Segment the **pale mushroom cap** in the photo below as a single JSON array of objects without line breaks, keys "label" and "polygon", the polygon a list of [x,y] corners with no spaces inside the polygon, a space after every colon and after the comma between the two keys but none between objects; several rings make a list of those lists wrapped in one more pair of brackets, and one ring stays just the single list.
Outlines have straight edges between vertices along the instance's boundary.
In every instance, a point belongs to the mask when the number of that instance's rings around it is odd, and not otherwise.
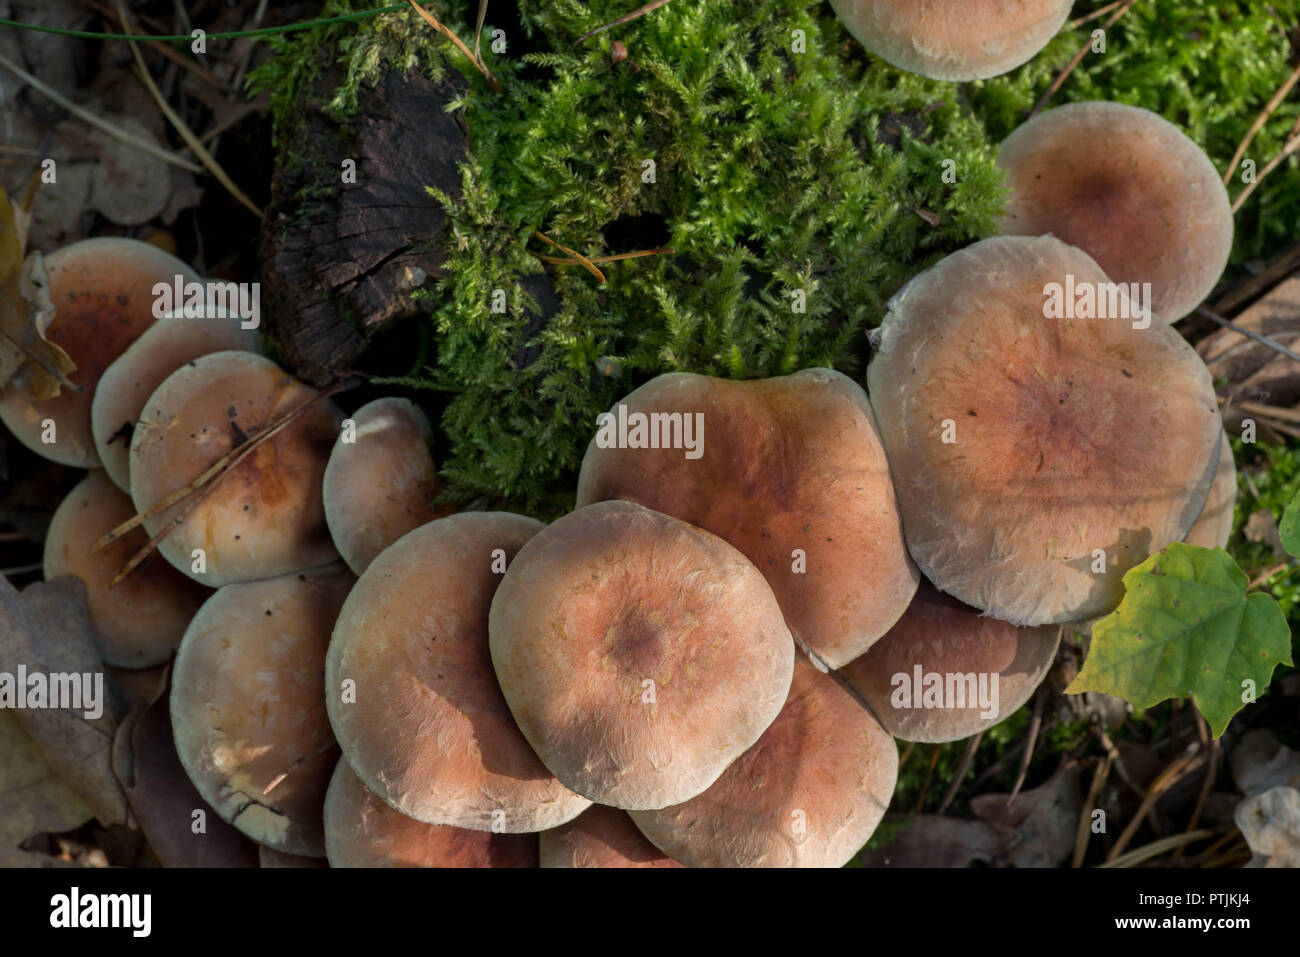
[{"label": "pale mushroom cap", "polygon": [[145,546],[149,537],[140,529],[134,530],[92,556],[89,549],[104,535],[136,514],[130,499],[113,484],[101,470],[94,471],[74,487],[53,514],[44,545],[44,575],[47,580],[63,575],[74,575],[84,582],[97,651],[106,662],[125,668],[147,668],[167,660],[210,591],[185,577],[157,555],[147,558],[113,589],[108,586],[138,550]]},{"label": "pale mushroom cap", "polygon": [[664,854],[646,839],[625,811],[599,805],[594,805],[573,821],[539,834],[540,866],[544,868],[681,868],[681,864]]},{"label": "pale mushroom cap", "polygon": [[286,853],[319,857],[325,854],[322,818],[325,793],[338,756],[325,705],[325,656],[336,616],[356,578],[339,563],[329,567],[222,587],[204,604],[186,632],[175,662],[170,707],[177,752],[185,770],[202,797],[227,821],[254,840]]},{"label": "pale mushroom cap", "polygon": [[[398,540],[371,563],[342,608],[328,655],[327,682],[329,715],[346,759],[368,787],[398,811],[426,823],[511,833],[538,831],[571,820],[591,803],[566,788],[545,768],[516,727],[497,683],[488,646],[488,612],[506,564],[542,526],[539,521],[510,513],[466,512],[423,525]],[[345,696],[344,682],[355,683],[355,697]]]},{"label": "pale mushroom cap", "polygon": [[98,457],[112,481],[125,492],[130,491],[129,458],[132,430],[149,398],[163,381],[187,362],[214,352],[231,350],[260,352],[260,337],[256,330],[241,328],[241,320],[218,318],[175,318],[165,315],[127,348],[104,372],[94,396],[91,409],[93,438]]},{"label": "pale mushroom cap", "polygon": [[831,0],[831,5],[845,27],[863,46],[893,66],[936,80],[967,81],[1000,75],[1025,63],[1043,49],[1065,22],[1074,0]]},{"label": "pale mushroom cap", "polygon": [[[322,476],[343,415],[327,400],[318,402],[284,429],[249,453],[162,541],[158,549],[176,568],[205,584],[214,586],[275,576],[328,563],[339,557],[327,529],[322,499]],[[290,376],[265,357],[251,353],[228,351],[201,356],[170,375],[148,400],[133,433],[130,468],[132,500],[142,512],[205,472],[238,443],[314,397],[316,392]],[[186,500],[145,521],[151,536],[175,519],[190,502]],[[199,574],[193,570],[194,549],[202,549],[207,570]]]},{"label": "pale mushroom cap", "polygon": [[1165,321],[1173,322],[1188,314],[1210,294],[1227,264],[1233,242],[1233,218],[1228,196],[1216,169],[1202,149],[1175,126],[1151,111],[1118,103],[1099,101],[1070,104],[1046,111],[1015,130],[1002,144],[998,162],[1007,173],[1012,192],[997,231],[1012,235],[1050,234],[1085,251],[1116,282],[1151,283],[1151,309]]},{"label": "pale mushroom cap", "polygon": [[1208,498],[1202,512],[1184,539],[1185,543],[1208,548],[1225,548],[1232,534],[1237,493],[1237,475],[1232,449],[1225,432],[1220,448],[1220,458]]},{"label": "pale mushroom cap", "polygon": [[658,848],[690,867],[841,867],[849,861],[873,833],[888,807],[897,779],[898,761],[896,744],[855,698],[831,677],[798,660],[785,707],[757,743],[736,760],[708,790],[688,802],[656,811],[631,811],[632,820]]},{"label": "pale mushroom cap", "polygon": [[323,490],[325,513],[332,538],[345,562],[359,576],[380,552],[411,530],[446,513],[429,505],[441,487],[431,449],[433,431],[425,414],[412,402],[403,398],[388,397],[368,403],[349,416],[355,427],[354,442],[343,441],[348,432],[341,433],[333,448],[324,475]]},{"label": "pale mushroom cap", "polygon": [[324,812],[326,852],[331,866],[338,868],[493,868],[538,866],[538,838],[532,834],[496,833],[423,823],[399,813],[369,791],[344,759],[339,759],[326,795]]},{"label": "pale mushroom cap", "polygon": [[696,424],[699,456],[690,459],[683,448],[608,448],[599,431],[588,448],[579,477],[578,506],[611,499],[632,501],[710,531],[741,551],[764,575],[777,598],[790,631],[831,667],[839,667],[863,652],[892,626],[914,595],[919,575],[907,552],[890,469],[865,392],[848,377],[828,369],[810,369],[788,376],[752,381],[732,381],[685,373],[661,375],[621,400],[610,414],[676,415]]},{"label": "pale mushroom cap", "polygon": [[844,669],[844,674],[869,703],[887,732],[904,741],[938,743],[959,740],[994,726],[1009,717],[1030,699],[1054,663],[1062,629],[1057,625],[1023,628],[985,616],[923,582],[906,614],[882,640]]},{"label": "pale mushroom cap", "polygon": [[1169,326],[1154,322],[1145,330],[1124,319],[1054,319],[1045,317],[1046,288],[1071,273],[1077,282],[1104,283],[1107,277],[1086,254],[1053,238],[996,237],[949,256],[906,286],[892,302],[867,376],[873,405],[891,464],[910,553],[935,586],[996,618],[1024,625],[1058,623],[1098,616],[1112,609],[1122,594],[1122,574],[1167,544],[1184,538],[1206,500],[1218,460],[1222,432],[1210,374],[1188,344]]},{"label": "pale mushroom cap", "polygon": [[[79,393],[64,387],[57,397],[35,403],[10,384],[0,391],[0,418],[20,442],[44,458],[72,467],[94,468],[100,465],[93,437],[91,419],[92,401],[104,370],[155,322],[153,286],[157,283],[173,284],[178,275],[185,281],[200,281],[198,275],[186,264],[151,244],[124,238],[108,237],[83,240],[59,249],[44,258],[55,315],[48,328],[47,339],[64,350],[77,366],[67,377],[82,389]],[[43,420],[55,421],[55,443],[42,443]]]},{"label": "pale mushroom cap", "polygon": [[497,678],[518,726],[547,767],[570,788],[596,802],[626,809],[652,809],[683,802],[704,790],[761,735],[780,710],[789,687],[794,646],[775,599],[760,573],[735,548],[708,532],[634,504],[622,501],[593,504],[563,517],[529,540],[510,565],[491,606],[490,643]]}]

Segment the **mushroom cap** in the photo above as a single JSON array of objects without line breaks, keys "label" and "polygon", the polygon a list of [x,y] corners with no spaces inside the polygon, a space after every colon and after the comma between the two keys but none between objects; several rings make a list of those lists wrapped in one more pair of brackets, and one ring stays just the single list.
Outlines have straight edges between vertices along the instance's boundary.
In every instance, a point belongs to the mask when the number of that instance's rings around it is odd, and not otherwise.
[{"label": "mushroom cap", "polygon": [[408,532],[448,512],[428,505],[441,488],[431,448],[434,433],[426,416],[411,400],[389,396],[366,404],[349,417],[355,423],[355,441],[347,443],[340,434],[331,453],[324,475],[323,493],[325,513],[331,536],[343,559],[359,576],[379,553]]},{"label": "mushroom cap", "polygon": [[681,864],[664,854],[646,839],[625,811],[599,805],[594,805],[572,821],[539,834],[540,867],[548,868],[681,868]]},{"label": "mushroom cap", "polygon": [[340,563],[265,580],[223,586],[203,605],[185,633],[174,666],[170,710],[177,751],[184,769],[200,794],[221,817],[254,840],[289,854],[319,857],[325,854],[322,816],[326,789],[339,755],[328,720],[324,691],[325,657],[335,619],[356,578]]},{"label": "mushroom cap", "polygon": [[407,867],[473,868],[538,867],[538,841],[536,835],[499,833],[423,823],[399,813],[370,791],[344,759],[339,759],[326,795],[324,811],[326,853],[331,866],[336,868]]},{"label": "mushroom cap", "polygon": [[63,575],[75,575],[85,584],[96,649],[105,662],[125,668],[147,668],[167,661],[210,591],[185,577],[157,555],[150,555],[113,589],[109,585],[134,554],[147,543],[148,536],[138,527],[93,556],[89,550],[104,534],[136,515],[131,500],[110,481],[103,471],[94,470],[74,488],[54,512],[44,543],[44,576],[47,580]]},{"label": "mushroom cap", "polygon": [[1062,27],[1074,0],[926,0],[831,0],[831,6],[847,30],[867,49],[895,67],[933,79],[952,81],[968,81],[996,76],[1008,72],[1033,58]]},{"label": "mushroom cap", "polygon": [[[495,678],[488,646],[488,612],[505,564],[543,525],[534,519],[503,512],[465,512],[414,529],[380,554],[362,575],[339,616],[327,660],[328,709],[344,755],[366,786],[399,812],[425,823],[510,833],[538,831],[570,820],[588,807],[591,802],[567,789],[545,768],[516,727]],[[344,696],[346,681],[354,682],[355,696]]]},{"label": "mushroom cap", "polygon": [[776,601],[761,574],[737,550],[709,532],[629,502],[615,501],[586,506],[560,519],[530,539],[511,563],[492,602],[489,628],[492,659],[500,685],[518,726],[547,767],[568,787],[598,803],[626,809],[652,809],[683,802],[704,790],[763,733],[779,712],[789,688],[794,646]]},{"label": "mushroom cap", "polygon": [[1232,449],[1225,431],[1220,448],[1220,457],[1211,489],[1203,510],[1184,539],[1185,543],[1208,548],[1225,548],[1231,536],[1234,520],[1234,512],[1237,496],[1237,475]]},{"label": "mushroom cap", "polygon": [[652,843],[689,867],[840,867],[847,863],[870,837],[886,811],[896,783],[899,759],[894,741],[852,695],[834,679],[801,660],[796,662],[787,702],[772,725],[708,790],[687,802],[658,811],[631,811],[631,818]]},{"label": "mushroom cap", "polygon": [[[322,476],[343,416],[332,402],[321,400],[223,475],[214,489],[160,542],[159,550],[176,568],[207,585],[220,585],[286,574],[299,569],[324,565],[339,558],[326,526],[322,497]],[[134,429],[130,454],[131,494],[137,510],[143,511],[195,479],[236,445],[318,394],[263,357],[249,352],[223,351],[196,358],[169,376],[150,397]],[[144,521],[151,536],[175,519],[191,501],[184,501]],[[205,551],[206,572],[192,572],[193,549]]]},{"label": "mushroom cap", "polygon": [[1002,144],[998,161],[1007,174],[1012,193],[997,231],[1012,235],[1052,234],[1087,253],[1116,282],[1150,282],[1152,313],[1171,323],[1185,316],[1209,295],[1227,264],[1233,241],[1233,218],[1228,195],[1216,169],[1202,149],[1173,124],[1147,109],[1106,101],[1073,103],[1048,110],[1017,128]]},{"label": "mushroom cap", "polygon": [[809,369],[792,375],[753,381],[732,381],[685,373],[662,374],[619,402],[612,415],[631,414],[699,414],[701,454],[692,460],[679,448],[602,448],[600,432],[588,448],[579,476],[578,506],[615,498],[635,502],[710,531],[741,551],[766,577],[792,633],[831,667],[839,667],[861,654],[893,625],[914,595],[919,575],[907,552],[889,466],[865,392],[848,377],[828,369]]},{"label": "mushroom cap", "polygon": [[[1052,667],[1059,644],[1061,628],[1055,625],[1025,628],[985,616],[923,582],[910,608],[886,637],[844,669],[846,678],[867,701],[887,732],[903,741],[938,743],[960,740],[1000,723],[1026,704]],[[986,716],[980,704],[981,681],[990,705],[996,712]],[[926,683],[936,674],[937,688]]]},{"label": "mushroom cap", "polygon": [[[44,257],[51,299],[57,311],[46,332],[47,338],[62,349],[77,366],[68,378],[82,389],[79,393],[66,388],[53,398],[36,403],[11,384],[0,391],[0,419],[23,445],[44,457],[72,467],[93,468],[100,466],[92,432],[91,403],[105,369],[155,321],[153,285],[160,283],[172,284],[179,275],[185,282],[201,280],[188,265],[153,245],[128,238],[105,237],[77,241]],[[47,417],[56,423],[55,443],[47,445],[41,441],[42,423]]]},{"label": "mushroom cap", "polygon": [[938,588],[996,618],[1028,626],[1098,617],[1119,602],[1123,572],[1187,533],[1208,496],[1223,434],[1210,375],[1188,343],[1170,326],[1154,323],[1140,330],[1129,319],[1048,319],[1045,288],[1072,273],[1077,284],[1109,281],[1088,255],[1053,238],[994,237],[949,256],[911,282],[891,302],[868,373],[872,403],[892,468],[909,549],[919,568]]},{"label": "mushroom cap", "polygon": [[260,336],[256,330],[242,328],[240,319],[210,318],[183,318],[165,315],[147,330],[107,367],[93,396],[91,408],[93,438],[96,452],[107,474],[118,487],[130,493],[129,458],[132,431],[148,399],[167,377],[189,361],[214,352],[231,350],[260,352]]}]

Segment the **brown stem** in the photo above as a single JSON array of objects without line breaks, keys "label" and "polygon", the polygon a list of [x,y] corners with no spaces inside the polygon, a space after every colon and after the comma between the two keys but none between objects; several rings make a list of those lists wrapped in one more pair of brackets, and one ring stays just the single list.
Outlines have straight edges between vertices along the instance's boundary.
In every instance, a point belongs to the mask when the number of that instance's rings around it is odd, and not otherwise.
[{"label": "brown stem", "polygon": [[944,814],[955,798],[972,762],[974,756],[985,732],[981,731],[969,739],[967,746],[957,770],[943,799],[937,810],[937,814]]},{"label": "brown stem", "polygon": [[672,0],[652,0],[642,6],[605,24],[585,33],[576,40],[575,44],[595,35],[622,24],[639,18],[667,4]]},{"label": "brown stem", "polygon": [[429,13],[414,0],[406,0],[410,5],[428,24],[448,38],[462,53],[474,63],[487,80],[493,91],[501,92],[504,88],[487,67],[475,55],[456,34]]},{"label": "brown stem", "polygon": [[533,234],[538,239],[551,246],[560,250],[576,260],[602,284],[606,283],[606,277],[591,261],[579,253],[552,240],[539,230],[535,230]]},{"label": "brown stem", "polygon": [[[1049,87],[1031,111],[1028,118],[1031,119],[1042,111],[1051,98],[1060,88],[1068,77],[1078,66],[1091,47],[1092,40],[1089,38]],[[1138,0],[1124,0],[1123,5],[1113,13],[1109,19],[1104,23],[1102,29],[1107,30],[1135,4]]]},{"label": "brown stem", "polygon": [[1240,143],[1223,175],[1223,182],[1225,186],[1230,182],[1237,169],[1238,165],[1252,141],[1300,78],[1300,65],[1296,68],[1281,85],[1256,118]]}]

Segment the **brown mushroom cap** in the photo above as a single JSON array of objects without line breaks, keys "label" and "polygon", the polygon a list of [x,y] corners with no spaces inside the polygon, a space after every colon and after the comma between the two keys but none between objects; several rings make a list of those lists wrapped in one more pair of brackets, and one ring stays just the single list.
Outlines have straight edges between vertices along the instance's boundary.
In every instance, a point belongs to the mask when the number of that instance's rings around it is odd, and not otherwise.
[{"label": "brown mushroom cap", "polygon": [[1204,508],[1184,540],[1188,544],[1209,548],[1225,548],[1231,536],[1234,520],[1234,512],[1237,496],[1237,475],[1232,449],[1225,432],[1220,448],[1220,458],[1211,489]]},{"label": "brown mushroom cap", "polygon": [[138,528],[92,556],[89,549],[106,533],[136,514],[130,499],[113,484],[101,470],[95,470],[73,488],[53,514],[44,545],[44,575],[47,580],[63,575],[74,575],[84,582],[97,651],[106,662],[126,668],[147,668],[167,660],[210,591],[183,576],[157,555],[151,555],[113,589],[109,584],[149,538]]},{"label": "brown mushroom cap", "polygon": [[112,481],[125,491],[130,491],[129,458],[132,431],[148,399],[165,379],[189,361],[214,352],[231,350],[260,352],[260,337],[256,330],[242,328],[240,319],[208,318],[182,318],[163,316],[104,370],[91,405],[93,439],[98,457]]},{"label": "brown mushroom cap", "polygon": [[[906,614],[882,640],[843,670],[852,685],[867,700],[887,732],[904,741],[936,743],[960,740],[992,727],[1009,717],[1030,699],[1054,663],[1061,630],[1059,626],[1023,628],[985,616],[923,582]],[[981,706],[980,691],[986,693],[985,706]]]},{"label": "brown mushroom cap", "polygon": [[1034,57],[1059,31],[1069,13],[1073,0],[939,0],[831,0],[831,5],[844,26],[863,46],[895,67],[937,80],[966,81],[997,76],[1016,68]]},{"label": "brown mushroom cap", "polygon": [[431,449],[433,430],[422,410],[408,399],[391,397],[369,402],[349,417],[355,425],[355,442],[345,442],[341,434],[330,455],[324,475],[323,495],[326,519],[335,545],[350,568],[359,576],[380,552],[415,528],[449,511],[429,507],[441,487]]},{"label": "brown mushroom cap", "polygon": [[[322,499],[322,476],[343,415],[332,403],[321,400],[246,457],[162,540],[158,550],[177,568],[204,584],[219,585],[275,576],[328,563],[339,557],[328,534]],[[134,429],[130,455],[131,495],[138,511],[143,511],[198,477],[236,445],[318,394],[260,355],[227,350],[203,356],[176,370],[150,397]],[[157,533],[189,504],[187,500],[144,521],[150,535]],[[194,549],[204,550],[206,572],[192,571]]]},{"label": "brown mushroom cap", "polygon": [[326,852],[331,866],[338,868],[383,867],[496,868],[538,866],[538,840],[535,834],[511,834],[427,824],[408,817],[391,808],[368,789],[344,759],[339,759],[326,795],[324,815]]},{"label": "brown mushroom cap", "polygon": [[703,791],[759,737],[779,712],[789,688],[794,646],[774,597],[760,573],[738,551],[711,533],[630,502],[592,504],[560,519],[529,540],[510,565],[492,603],[489,629],[492,659],[500,685],[518,726],[547,767],[570,788],[598,803],[629,809],[651,809],[679,803]]},{"label": "brown mushroom cap", "polygon": [[625,811],[599,805],[594,805],[572,821],[539,834],[540,867],[548,868],[681,868],[681,864],[664,854],[646,839]]},{"label": "brown mushroom cap", "polygon": [[177,752],[184,768],[202,797],[227,821],[254,840],[286,853],[320,857],[325,854],[322,816],[326,790],[338,756],[324,701],[325,657],[335,619],[356,578],[339,563],[331,566],[259,581],[226,585],[204,604],[185,633],[175,662],[170,708]]},{"label": "brown mushroom cap", "polygon": [[[153,285],[160,283],[172,284],[178,275],[186,282],[201,280],[189,266],[151,244],[123,238],[108,237],[83,240],[61,248],[43,259],[49,278],[49,292],[57,313],[47,329],[47,338],[65,352],[77,366],[68,378],[82,389],[78,392],[64,387],[56,397],[36,403],[11,384],[0,391],[0,418],[20,442],[43,457],[73,467],[94,468],[100,465],[92,434],[91,406],[100,378],[106,368],[155,322]],[[41,441],[43,420],[54,420],[56,441],[48,446]]]},{"label": "brown mushroom cap", "polygon": [[1150,282],[1152,312],[1166,321],[1176,321],[1192,311],[1211,292],[1226,266],[1233,242],[1233,219],[1228,195],[1213,164],[1200,147],[1175,126],[1151,111],[1118,103],[1099,101],[1069,104],[1046,111],[1015,130],[1002,144],[998,162],[1008,175],[1012,193],[998,232],[1013,235],[1051,234],[1089,254],[1109,277],[1118,282]]},{"label": "brown mushroom cap", "polygon": [[588,448],[579,477],[578,506],[609,499],[629,500],[711,531],[741,551],[765,575],[792,633],[831,667],[839,667],[863,652],[892,626],[914,595],[919,575],[906,550],[890,471],[865,392],[848,377],[827,369],[810,369],[788,376],[752,381],[731,381],[684,373],[661,375],[621,400],[610,415],[674,415],[692,416],[702,425],[699,457],[688,458],[682,448],[602,448],[600,433]]},{"label": "brown mushroom cap", "polygon": [[871,400],[893,471],[908,545],[914,560],[936,587],[997,618],[1023,625],[1058,623],[1099,616],[1119,602],[1123,573],[1169,543],[1183,540],[1207,498],[1223,435],[1210,374],[1186,341],[1167,325],[1153,323],[1143,330],[1122,319],[1053,319],[1045,317],[1045,288],[1068,274],[1095,287],[1108,278],[1085,253],[1052,238],[995,237],[954,253],[918,277],[892,300],[868,374]]},{"label": "brown mushroom cap", "polygon": [[631,811],[632,820],[656,846],[690,867],[840,867],[847,863],[871,836],[889,804],[897,778],[898,758],[895,742],[850,693],[829,676],[797,660],[787,702],[767,731],[702,794],[682,804],[657,811]]},{"label": "brown mushroom cap", "polygon": [[411,531],[379,555],[362,575],[339,616],[327,661],[328,712],[344,755],[365,784],[396,810],[425,823],[510,833],[538,831],[571,820],[591,803],[566,788],[544,767],[515,726],[495,678],[488,646],[488,611],[506,563],[542,526],[539,521],[510,513],[466,512],[432,522]]}]

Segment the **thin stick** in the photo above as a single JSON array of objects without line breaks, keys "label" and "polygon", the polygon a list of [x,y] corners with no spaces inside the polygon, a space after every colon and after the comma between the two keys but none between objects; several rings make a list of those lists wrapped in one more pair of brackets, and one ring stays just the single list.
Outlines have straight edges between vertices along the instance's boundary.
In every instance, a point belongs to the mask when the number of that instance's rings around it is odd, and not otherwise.
[{"label": "thin stick", "polygon": [[262,797],[266,796],[304,762],[316,757],[337,746],[337,741],[332,736],[311,752],[296,759],[283,771],[274,777],[263,790]]},{"label": "thin stick", "polygon": [[119,128],[111,123],[70,101],[0,53],[0,64],[63,109],[125,144],[171,164],[195,173],[203,173],[202,167]]},{"label": "thin stick", "polygon": [[1175,848],[1181,849],[1186,845],[1212,836],[1216,831],[1208,829],[1203,829],[1166,837],[1098,865],[1101,868],[1125,868],[1157,856]]},{"label": "thin stick", "polygon": [[1108,4],[1090,13],[1071,22],[1070,25],[1071,29],[1075,29],[1104,15],[1119,6],[1125,0],[1114,0],[1114,2]]},{"label": "thin stick", "polygon": [[[1078,66],[1089,51],[1092,42],[1091,37],[1080,49],[1049,87],[1030,112],[1029,118],[1036,116],[1046,105],[1068,77]],[[1135,4],[1138,0],[1124,0],[1123,5],[1113,13],[1109,19],[1104,23],[1102,29],[1107,30]]]},{"label": "thin stick", "polygon": [[473,55],[477,63],[482,67],[483,63],[480,50],[480,43],[482,31],[485,23],[485,19],[489,0],[480,0],[477,16]]},{"label": "thin stick", "polygon": [[574,44],[579,43],[588,38],[617,26],[639,18],[667,4],[672,0],[652,0],[642,6],[607,23],[585,33],[576,40]]},{"label": "thin stick", "polygon": [[1248,183],[1232,203],[1231,211],[1235,214],[1258,186],[1260,182],[1290,156],[1300,150],[1300,136],[1292,136],[1285,144],[1281,152],[1262,168],[1252,182]]},{"label": "thin stick", "polygon": [[898,766],[900,771],[905,764],[915,749],[915,742],[908,742],[907,745],[899,759]]},{"label": "thin stick", "polygon": [[[130,42],[130,46],[135,60],[136,73],[153,97],[162,112],[203,165],[234,198],[251,211],[260,219],[264,218],[263,212],[233,181],[181,118],[166,101],[149,72],[136,42]],[[132,31],[123,4],[119,1],[119,18],[124,32],[130,35]]]},{"label": "thin stick", "polygon": [[941,746],[935,745],[932,747],[930,763],[925,776],[913,813],[919,813],[923,807],[924,801],[927,795],[934,771],[937,765]]},{"label": "thin stick", "polygon": [[1281,85],[1256,118],[1240,143],[1223,175],[1223,182],[1225,186],[1231,181],[1239,164],[1252,141],[1300,78],[1300,65],[1296,68]]},{"label": "thin stick", "polygon": [[937,811],[938,814],[944,814],[955,798],[962,782],[966,775],[983,736],[984,731],[981,731],[969,739],[960,763],[952,781]]},{"label": "thin stick", "polygon": [[[172,528],[182,523],[198,504],[205,500],[227,475],[231,474],[249,453],[264,442],[280,432],[304,411],[324,399],[353,387],[357,381],[348,379],[320,392],[283,416],[280,420],[252,436],[183,489],[166,498],[175,501],[197,492],[197,496],[188,504],[137,552],[110,584],[111,590],[151,554]],[[137,516],[111,532],[101,542],[120,536],[127,525],[133,527],[143,520],[143,516]],[[228,465],[223,470],[218,470],[224,461]],[[157,504],[148,511],[156,513]],[[98,542],[91,553],[102,546]]]},{"label": "thin stick", "polygon": [[[1198,798],[1187,826],[1188,833],[1196,831],[1203,810],[1217,775],[1219,743],[1218,739],[1211,738],[1207,724],[1199,711],[1194,711],[1198,732],[1203,746],[1208,745],[1210,751],[1207,762],[1206,772]],[[1185,848],[1181,847],[1174,854],[1174,859],[1181,859]]]},{"label": "thin stick", "polygon": [[[661,248],[663,249],[643,250],[634,252],[586,258],[586,262],[593,263],[605,263],[658,255],[673,254],[677,251],[671,248]],[[533,253],[537,258],[546,263],[561,266],[568,266],[583,265],[582,261],[569,258],[549,256],[538,253]]]},{"label": "thin stick", "polygon": [[1082,807],[1076,831],[1076,841],[1071,864],[1072,869],[1081,867],[1086,853],[1092,811],[1113,765],[1113,754],[1107,753],[1097,764],[1087,797]]},{"label": "thin stick", "polygon": [[1300,422],[1300,411],[1297,410],[1244,401],[1235,404],[1238,409],[1255,414],[1281,419],[1285,421]]},{"label": "thin stick", "polygon": [[1272,339],[1245,327],[1239,325],[1202,306],[1197,306],[1193,313],[1207,318],[1223,327],[1254,340],[1300,363],[1300,355]]},{"label": "thin stick", "polygon": [[1026,747],[1023,753],[1017,776],[1011,792],[1005,802],[1008,807],[1012,804],[1023,786],[1034,751],[1037,737],[1041,728],[1043,711],[1046,698],[1045,685],[1036,696],[1029,727]]},{"label": "thin stick", "polygon": [[1231,312],[1258,295],[1269,290],[1278,282],[1300,268],[1300,241],[1284,250],[1271,260],[1262,272],[1245,280],[1227,292],[1209,307],[1220,316]]},{"label": "thin stick", "polygon": [[499,92],[504,88],[491,72],[460,39],[457,35],[421,6],[414,0],[407,0],[410,6],[431,26],[452,41],[461,52],[473,62],[488,81],[492,89]]},{"label": "thin stick", "polygon": [[1198,747],[1174,760],[1157,776],[1148,789],[1139,807],[1107,856],[1107,861],[1112,862],[1119,857],[1137,831],[1148,811],[1152,809],[1162,794],[1171,787],[1187,773],[1199,766],[1204,759],[1204,752]]},{"label": "thin stick", "polygon": [[42,570],[44,566],[42,562],[27,565],[8,568],[0,569],[0,575],[5,577],[33,572]]},{"label": "thin stick", "polygon": [[1250,581],[1247,587],[1248,591],[1263,584],[1269,579],[1279,572],[1288,568],[1291,563],[1290,561],[1283,561],[1267,568]]},{"label": "thin stick", "polygon": [[605,276],[590,260],[573,250],[554,241],[538,230],[534,230],[533,235],[545,243],[560,250],[576,260],[603,284],[607,281]]}]

